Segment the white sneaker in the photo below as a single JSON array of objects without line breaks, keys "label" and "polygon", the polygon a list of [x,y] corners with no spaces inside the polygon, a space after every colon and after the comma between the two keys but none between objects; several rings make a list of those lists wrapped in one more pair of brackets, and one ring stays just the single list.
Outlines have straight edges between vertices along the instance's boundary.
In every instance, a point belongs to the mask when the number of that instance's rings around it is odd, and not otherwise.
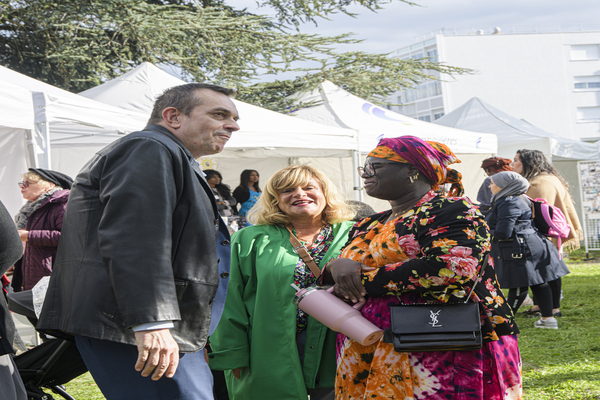
[{"label": "white sneaker", "polygon": [[545,319],[545,320],[541,318],[537,321],[534,322],[534,328],[551,329],[558,329],[558,324],[556,318],[552,317]]}]

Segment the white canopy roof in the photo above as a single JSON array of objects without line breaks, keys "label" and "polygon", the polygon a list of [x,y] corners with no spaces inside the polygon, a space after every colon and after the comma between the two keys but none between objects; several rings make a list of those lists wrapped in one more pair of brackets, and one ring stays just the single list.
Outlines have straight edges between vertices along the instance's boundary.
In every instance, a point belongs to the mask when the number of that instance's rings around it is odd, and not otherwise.
[{"label": "white canopy roof", "polygon": [[22,173],[27,171],[26,137],[31,135],[34,129],[34,107],[31,91],[0,79],[0,128],[0,199],[11,215],[15,214],[21,206],[23,202],[21,195],[16,183],[22,180]]},{"label": "white canopy roof", "polygon": [[298,101],[309,102],[315,101],[322,104],[297,110],[292,114],[301,118],[333,126],[356,129],[359,133],[359,139],[361,152],[365,153],[375,148],[380,137],[395,137],[405,135],[413,135],[423,139],[436,141],[446,144],[456,153],[495,153],[497,149],[497,140],[495,136],[483,133],[476,133],[449,128],[444,128],[433,124],[408,117],[380,107],[351,94],[328,81],[324,81],[319,88],[311,93],[298,95]]},{"label": "white canopy roof", "polygon": [[[50,155],[51,147],[104,146],[127,132],[135,130],[144,125],[147,118],[143,115],[91,100],[44,83],[4,67],[0,66],[0,144],[1,153],[0,168],[0,197],[11,213],[16,212],[23,202],[16,184],[29,167],[53,168]],[[69,173],[77,172],[79,166]]]},{"label": "white canopy roof", "polygon": [[[234,100],[240,116],[239,124],[241,129],[234,134],[219,157],[230,158],[304,157],[334,157],[349,156],[352,150],[357,150],[356,132],[352,130],[328,126],[288,116],[239,101]],[[150,116],[155,98],[168,88],[187,83],[172,76],[149,63],[144,63],[120,77],[83,92],[79,95]]]},{"label": "white canopy roof", "polygon": [[0,114],[0,127],[7,128],[15,128],[29,130],[34,130],[34,106],[31,91],[27,89],[4,80],[0,80],[0,108],[2,111]]},{"label": "white canopy roof", "polygon": [[565,138],[538,128],[525,121],[509,115],[491,106],[475,96],[460,107],[434,122],[436,124],[472,131],[492,133],[498,137],[498,156],[512,158],[518,149],[526,148],[540,150],[555,159],[568,159],[579,160],[600,159],[600,154],[598,145]]},{"label": "white canopy roof", "polygon": [[126,110],[89,99],[42,82],[4,67],[0,67],[0,81],[5,81],[29,90],[32,94],[35,111],[34,124],[50,123],[50,142],[52,146],[63,146],[96,144],[100,145],[109,143],[124,134],[138,129],[145,124],[147,117],[139,113]]}]

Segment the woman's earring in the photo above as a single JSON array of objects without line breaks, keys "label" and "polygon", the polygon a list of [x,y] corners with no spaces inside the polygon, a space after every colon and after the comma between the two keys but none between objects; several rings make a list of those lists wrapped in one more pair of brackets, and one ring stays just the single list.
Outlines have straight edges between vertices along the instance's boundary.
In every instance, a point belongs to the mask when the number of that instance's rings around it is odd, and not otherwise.
[{"label": "woman's earring", "polygon": [[411,184],[415,182],[418,178],[419,173],[418,172],[413,176],[409,176],[409,179]]}]

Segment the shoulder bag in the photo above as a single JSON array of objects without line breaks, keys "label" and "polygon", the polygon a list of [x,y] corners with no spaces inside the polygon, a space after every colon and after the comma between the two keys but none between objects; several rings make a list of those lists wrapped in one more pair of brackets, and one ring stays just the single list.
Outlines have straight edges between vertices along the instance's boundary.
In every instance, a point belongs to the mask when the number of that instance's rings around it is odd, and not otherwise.
[{"label": "shoulder bag", "polygon": [[469,302],[479,279],[482,275],[487,265],[489,254],[485,257],[480,274],[476,279],[469,297],[463,302],[441,303],[403,304],[390,306],[391,327],[386,329],[384,333],[383,341],[394,345],[395,351],[402,352],[455,351],[476,350],[482,347],[481,321],[478,303]]}]

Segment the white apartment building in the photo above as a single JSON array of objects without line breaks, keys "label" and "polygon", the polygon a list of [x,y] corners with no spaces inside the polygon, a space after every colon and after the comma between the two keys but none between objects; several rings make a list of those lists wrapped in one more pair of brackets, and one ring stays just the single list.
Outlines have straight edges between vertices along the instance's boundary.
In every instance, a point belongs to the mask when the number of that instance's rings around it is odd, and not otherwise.
[{"label": "white apartment building", "polygon": [[[389,101],[403,105],[388,107],[402,114],[430,122],[459,107],[473,97],[478,97],[497,108],[547,131],[569,138],[595,141],[600,139],[600,24],[582,24],[566,26],[521,26],[478,28],[446,28],[416,38],[416,43],[397,50],[392,56],[405,59],[426,57],[453,66],[473,69],[473,74],[441,77],[441,81],[427,81],[420,84],[414,89],[396,93]],[[439,77],[438,73],[434,71],[430,74]]]}]

